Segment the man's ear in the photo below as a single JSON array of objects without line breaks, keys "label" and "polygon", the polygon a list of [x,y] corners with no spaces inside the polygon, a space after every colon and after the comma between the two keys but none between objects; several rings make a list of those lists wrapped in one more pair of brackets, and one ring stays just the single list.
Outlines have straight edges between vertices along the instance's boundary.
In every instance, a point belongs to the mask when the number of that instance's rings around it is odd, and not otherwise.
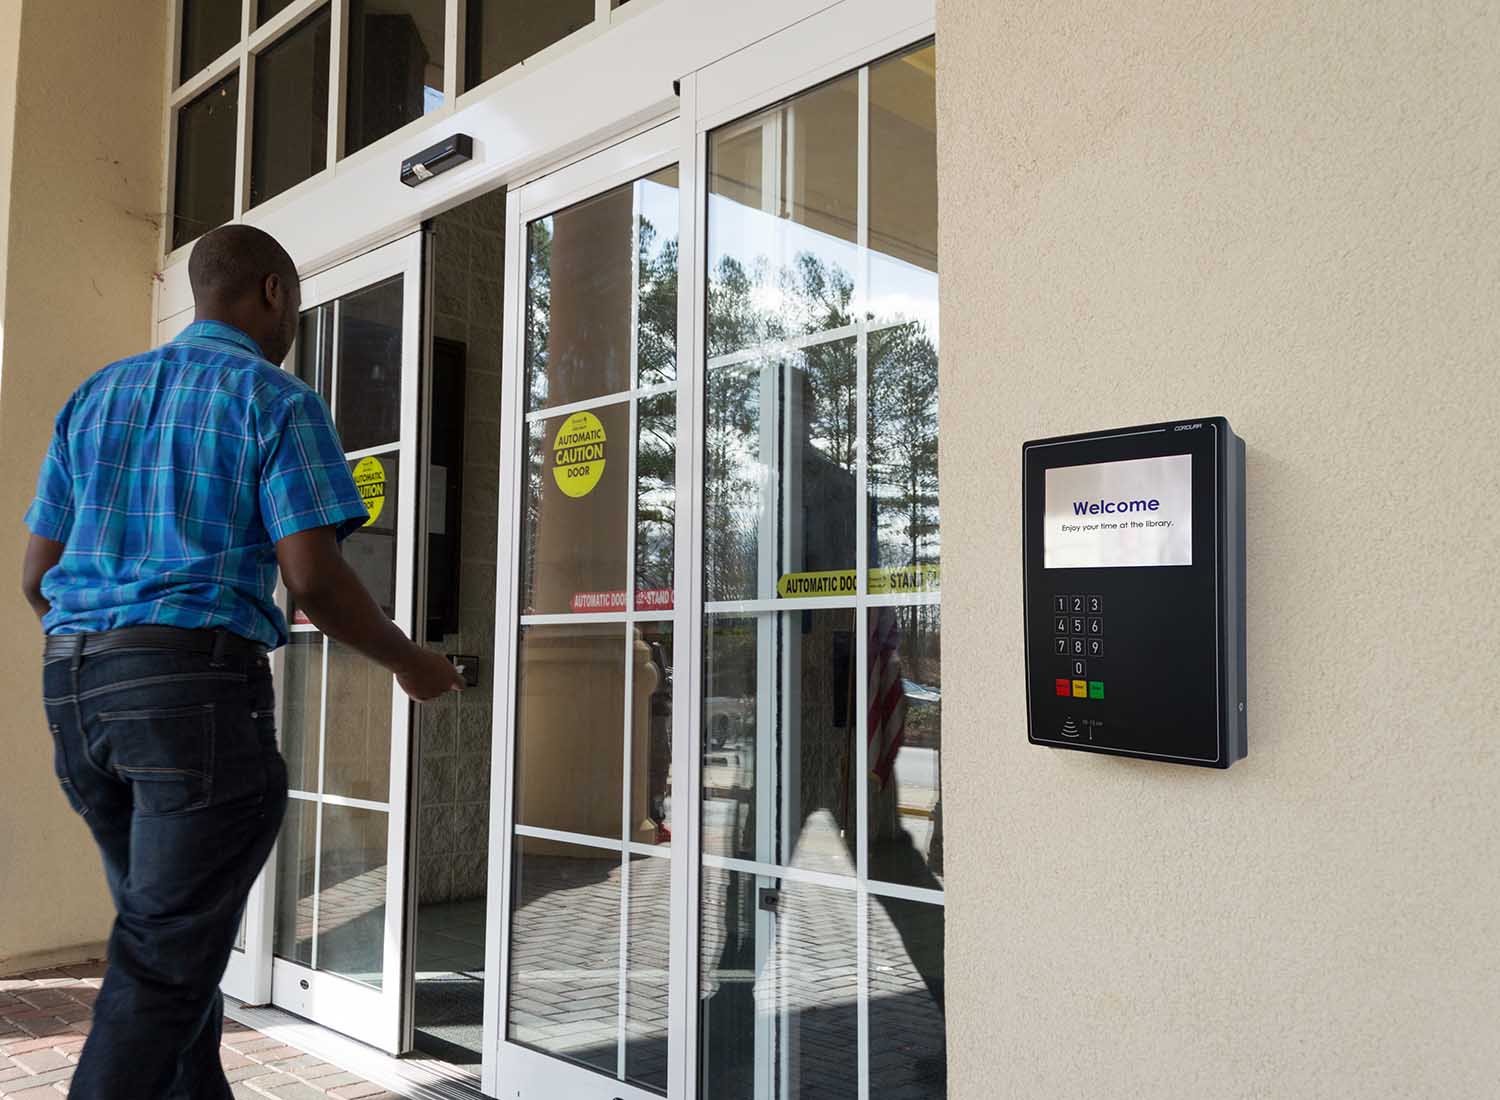
[{"label": "man's ear", "polygon": [[262,283],[262,292],[264,303],[273,312],[279,311],[284,297],[286,293],[286,289],[279,275],[274,272],[265,276]]}]

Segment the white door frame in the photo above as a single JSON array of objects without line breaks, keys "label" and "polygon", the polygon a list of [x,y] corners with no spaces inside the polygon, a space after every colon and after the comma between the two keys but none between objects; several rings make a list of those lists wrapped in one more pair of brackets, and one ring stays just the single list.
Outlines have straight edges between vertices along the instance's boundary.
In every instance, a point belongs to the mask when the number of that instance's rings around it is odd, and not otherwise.
[{"label": "white door frame", "polygon": [[[675,162],[679,165],[679,358],[674,666],[685,671],[674,678],[672,900],[672,975],[669,1100],[697,1097],[698,1049],[699,855],[703,681],[701,441],[703,437],[705,238],[707,132],[928,37],[935,33],[933,0],[846,0],[682,78],[677,119],[512,190],[508,203],[503,378],[501,517],[518,517],[523,411],[522,317],[525,293],[524,227],[530,220]],[[487,1095],[565,1100],[648,1100],[653,1094],[505,1041],[503,1027],[508,982],[508,936],[513,834],[511,788],[514,736],[519,522],[502,520],[498,552],[496,666],[511,673],[496,679],[489,886],[493,917],[487,931],[483,1090]],[[861,1092],[869,1089],[862,1069]]]},{"label": "white door frame", "polygon": [[[381,988],[375,988],[273,956],[276,851],[271,854],[247,902],[245,950],[234,952],[223,982],[223,991],[255,1005],[269,1002],[392,1054],[401,1052],[405,1001],[407,840],[410,785],[411,704],[391,676],[392,707],[389,792],[385,803],[371,803],[321,794],[324,803],[385,810],[387,814],[386,900]],[[403,277],[401,418],[397,491],[401,509],[397,522],[395,624],[410,636],[414,628],[417,545],[420,488],[418,399],[422,378],[422,233],[418,231],[302,280],[304,311],[398,275]],[[278,687],[278,729],[281,725],[283,652],[273,654],[273,669]],[[293,632],[316,631],[313,627],[292,625]]]}]

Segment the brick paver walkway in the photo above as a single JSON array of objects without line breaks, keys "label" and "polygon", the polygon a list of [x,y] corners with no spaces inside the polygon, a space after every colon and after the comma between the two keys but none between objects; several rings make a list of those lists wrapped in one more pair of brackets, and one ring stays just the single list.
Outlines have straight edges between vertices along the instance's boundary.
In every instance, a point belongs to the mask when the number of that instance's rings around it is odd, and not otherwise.
[{"label": "brick paver walkway", "polygon": [[[105,968],[98,962],[0,978],[0,1096],[17,1100],[55,1100],[64,1095],[90,1025],[91,1007]],[[238,1100],[323,1100],[329,1096],[346,1100],[398,1100],[394,1093],[234,1022],[225,1020],[222,1061]]]}]

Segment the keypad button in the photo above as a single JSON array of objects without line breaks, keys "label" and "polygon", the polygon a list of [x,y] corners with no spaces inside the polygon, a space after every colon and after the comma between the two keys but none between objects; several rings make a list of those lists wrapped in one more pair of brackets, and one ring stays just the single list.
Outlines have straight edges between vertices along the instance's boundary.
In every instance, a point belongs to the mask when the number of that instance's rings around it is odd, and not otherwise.
[{"label": "keypad button", "polygon": [[1071,641],[1071,654],[1075,657],[1084,657],[1090,655],[1086,647],[1088,643],[1084,638],[1073,638]]},{"label": "keypad button", "polygon": [[1098,638],[1089,638],[1087,641],[1087,656],[1092,657],[1099,657],[1103,655],[1104,651],[1104,644],[1102,639]]},{"label": "keypad button", "polygon": [[1075,678],[1084,678],[1086,675],[1086,661],[1082,659],[1074,659],[1072,662],[1072,676]]},{"label": "keypad button", "polygon": [[1055,679],[1055,691],[1057,696],[1064,697],[1071,697],[1071,681],[1067,679]]},{"label": "keypad button", "polygon": [[1083,614],[1086,606],[1086,597],[1080,595],[1069,597],[1069,610],[1074,614]]},{"label": "keypad button", "polygon": [[1086,597],[1087,607],[1087,613],[1091,615],[1102,615],[1103,607],[1102,597],[1094,595]]},{"label": "keypad button", "polygon": [[1060,615],[1068,613],[1070,608],[1069,597],[1065,595],[1053,595],[1053,612]]},{"label": "keypad button", "polygon": [[1079,679],[1072,680],[1072,694],[1074,698],[1088,698],[1088,686],[1087,681]]},{"label": "keypad button", "polygon": [[1071,651],[1071,646],[1070,641],[1067,637],[1061,636],[1054,639],[1054,651],[1056,655],[1060,655],[1067,656]]},{"label": "keypad button", "polygon": [[1070,634],[1070,617],[1066,615],[1054,616],[1054,625],[1055,633],[1062,635]]},{"label": "keypad button", "polygon": [[1088,619],[1088,634],[1091,636],[1102,636],[1103,630],[1103,617],[1095,616]]},{"label": "keypad button", "polygon": [[1104,685],[1102,681],[1093,680],[1088,683],[1090,699],[1104,699]]},{"label": "keypad button", "polygon": [[1086,621],[1084,616],[1071,616],[1070,622],[1071,626],[1070,633],[1077,635],[1084,635],[1086,630]]}]

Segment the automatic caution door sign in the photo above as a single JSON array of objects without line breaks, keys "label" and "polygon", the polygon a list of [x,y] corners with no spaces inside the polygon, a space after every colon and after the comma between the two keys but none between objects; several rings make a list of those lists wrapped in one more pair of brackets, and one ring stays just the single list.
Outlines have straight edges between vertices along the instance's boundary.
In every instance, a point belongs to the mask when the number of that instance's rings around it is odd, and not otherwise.
[{"label": "automatic caution door sign", "polygon": [[353,469],[354,481],[368,512],[368,518],[362,526],[369,527],[377,521],[382,511],[386,492],[386,473],[380,460],[372,456],[360,459]]},{"label": "automatic caution door sign", "polygon": [[570,497],[579,498],[587,495],[597,486],[602,477],[606,462],[606,435],[603,425],[594,414],[584,411],[569,416],[560,427],[553,444],[553,474],[559,488]]}]

